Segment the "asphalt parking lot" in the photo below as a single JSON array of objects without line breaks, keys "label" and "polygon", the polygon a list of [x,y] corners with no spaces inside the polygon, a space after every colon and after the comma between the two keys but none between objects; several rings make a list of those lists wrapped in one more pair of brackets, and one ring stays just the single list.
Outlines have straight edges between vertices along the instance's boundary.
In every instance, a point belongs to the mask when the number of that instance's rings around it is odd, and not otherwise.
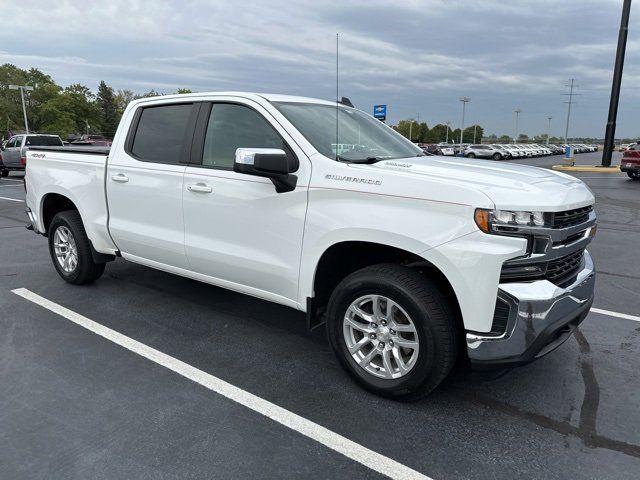
[{"label": "asphalt parking lot", "polygon": [[[72,287],[59,278],[50,262],[45,239],[24,229],[24,191],[17,175],[0,181],[0,478],[379,478],[381,469],[372,469],[315,440],[88,330],[52,311],[11,292],[23,288],[189,366],[239,388],[430,478],[636,479],[640,477],[640,227],[640,182],[633,182],[623,174],[580,173],[597,197],[598,233],[590,248],[598,269],[595,308],[567,344],[537,362],[495,378],[457,372],[424,401],[402,404],[374,396],[354,385],[341,370],[321,330],[307,334],[303,315],[290,309],[120,260],[109,264],[105,274],[94,286]],[[516,162],[545,166],[560,162],[558,156]],[[600,153],[579,155],[579,163],[598,163]]]}]

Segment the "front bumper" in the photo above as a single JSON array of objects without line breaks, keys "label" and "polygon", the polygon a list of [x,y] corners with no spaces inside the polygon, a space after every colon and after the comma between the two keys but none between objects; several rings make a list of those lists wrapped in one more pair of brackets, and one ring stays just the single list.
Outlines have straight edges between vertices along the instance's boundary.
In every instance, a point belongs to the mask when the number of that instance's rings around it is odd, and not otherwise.
[{"label": "front bumper", "polygon": [[573,282],[563,289],[546,280],[523,283],[506,283],[499,286],[498,298],[509,305],[509,314],[505,333],[498,335],[470,332],[466,333],[467,350],[470,361],[475,368],[492,367],[509,367],[528,363],[552,351],[566,341],[588,313],[593,301],[595,281],[595,270],[591,256],[585,250],[583,267]]}]

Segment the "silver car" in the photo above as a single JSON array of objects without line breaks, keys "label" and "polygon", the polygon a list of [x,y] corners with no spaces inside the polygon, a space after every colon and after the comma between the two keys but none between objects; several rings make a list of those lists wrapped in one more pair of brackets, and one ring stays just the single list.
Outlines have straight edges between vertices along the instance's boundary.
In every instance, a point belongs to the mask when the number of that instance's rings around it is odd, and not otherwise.
[{"label": "silver car", "polygon": [[463,156],[470,158],[481,158],[499,160],[510,158],[511,155],[505,150],[496,146],[483,144],[477,145],[471,145],[466,147],[463,151]]},{"label": "silver car", "polygon": [[26,164],[26,152],[30,146],[58,146],[62,147],[63,143],[59,136],[55,135],[39,134],[21,134],[12,136],[2,149],[2,176],[6,176],[9,171],[24,171]]}]

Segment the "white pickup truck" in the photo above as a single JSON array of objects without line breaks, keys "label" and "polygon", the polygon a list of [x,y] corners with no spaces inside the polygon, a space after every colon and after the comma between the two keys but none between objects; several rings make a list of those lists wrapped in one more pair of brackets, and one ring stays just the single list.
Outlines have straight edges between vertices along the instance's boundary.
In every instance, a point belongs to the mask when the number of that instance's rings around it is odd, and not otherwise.
[{"label": "white pickup truck", "polygon": [[363,386],[379,395],[414,399],[436,388],[458,360],[476,367],[509,367],[529,362],[560,346],[586,316],[593,300],[595,273],[591,257],[585,249],[595,233],[594,196],[580,180],[554,171],[489,161],[427,156],[391,128],[347,104],[297,97],[228,92],[168,96],[135,100],[126,109],[110,150],[97,148],[33,148],[28,151],[26,180],[28,228],[47,237],[53,264],[64,281],[80,285],[100,278],[107,262],[117,257],[305,311],[310,329],[326,322],[329,340],[342,366]]}]

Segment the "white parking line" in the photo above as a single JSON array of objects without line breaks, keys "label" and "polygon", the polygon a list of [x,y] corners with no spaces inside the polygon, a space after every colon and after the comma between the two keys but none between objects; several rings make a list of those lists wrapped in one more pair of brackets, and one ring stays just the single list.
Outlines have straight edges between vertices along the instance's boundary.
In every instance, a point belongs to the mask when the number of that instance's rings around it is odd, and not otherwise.
[{"label": "white parking line", "polygon": [[11,201],[24,203],[24,200],[15,199],[11,198],[5,197],[0,196],[0,199],[5,200]]},{"label": "white parking line", "polygon": [[601,314],[624,319],[633,321],[640,322],[640,316],[637,316],[621,313],[611,311],[592,307],[589,311]]},{"label": "white parking line", "polygon": [[20,188],[23,186],[21,185],[0,185],[0,188]]},{"label": "white parking line", "polygon": [[0,181],[4,182],[5,181],[18,182],[22,183],[23,181],[22,179],[18,180],[19,179],[4,178],[0,180]]},{"label": "white parking line", "polygon": [[115,331],[34,293],[24,288],[17,288],[12,292],[63,317],[100,336],[185,377],[219,394],[283,425],[379,473],[395,479],[409,479],[432,480],[428,477],[404,465],[365,447],[345,437],[287,410],[168,355]]}]

